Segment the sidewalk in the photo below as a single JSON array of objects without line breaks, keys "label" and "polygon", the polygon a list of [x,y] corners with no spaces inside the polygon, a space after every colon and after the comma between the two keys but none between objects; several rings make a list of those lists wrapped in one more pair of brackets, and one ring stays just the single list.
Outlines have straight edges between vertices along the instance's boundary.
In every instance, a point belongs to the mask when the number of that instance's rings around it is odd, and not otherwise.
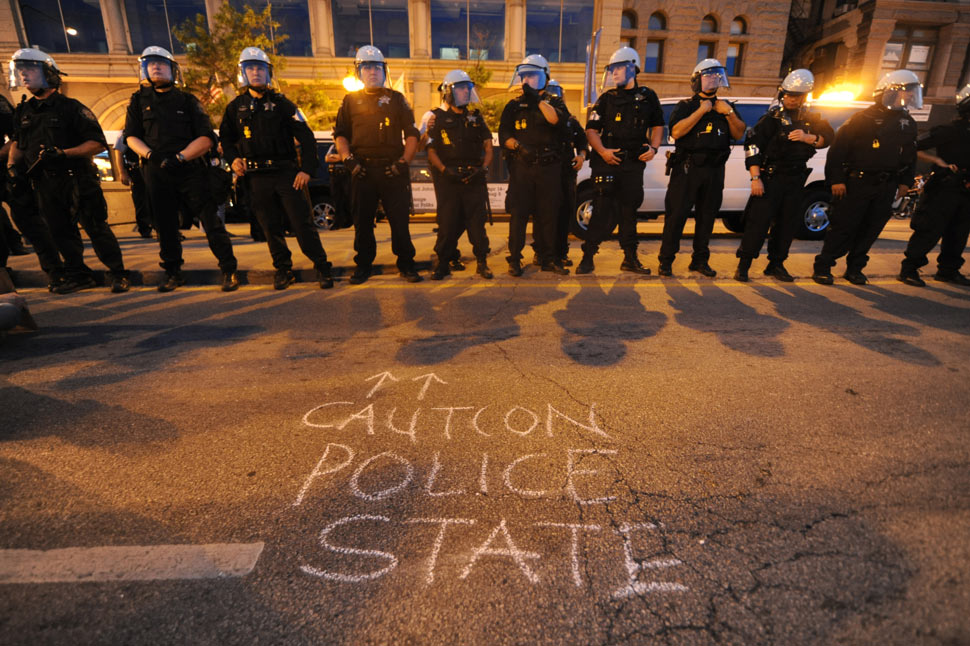
[{"label": "sidewalk", "polygon": [[[159,265],[157,240],[139,238],[131,223],[112,226],[120,244],[133,286],[154,286],[162,281],[164,274]],[[272,285],[274,270],[266,243],[253,241],[249,236],[249,224],[229,224],[242,285]],[[909,233],[908,221],[892,220],[874,247],[866,273],[870,278],[892,279],[896,276]],[[183,273],[188,285],[219,285],[221,275],[203,233],[196,228],[183,232],[187,237],[183,244]],[[344,284],[354,268],[353,228],[320,232],[321,240],[333,265],[338,284]],[[711,266],[719,272],[715,280],[732,280],[737,263],[735,252],[739,243],[739,235],[728,232],[718,220],[711,244]],[[417,268],[427,277],[436,236],[433,221],[424,217],[410,225],[415,247]],[[639,280],[660,280],[655,276],[662,220],[652,220],[639,223],[641,261],[655,273]],[[491,244],[489,264],[497,278],[507,278],[506,269],[508,223],[500,221],[486,228]],[[822,242],[795,240],[786,267],[799,279],[810,279],[814,257]],[[18,287],[47,287],[47,277],[39,268],[36,255],[10,257],[8,264],[15,272]],[[378,249],[375,267],[381,274],[379,280],[398,279],[388,225],[381,221],[376,230]],[[578,279],[617,277],[623,255],[614,239],[603,244],[595,259],[596,272]],[[287,237],[287,243],[293,255],[294,270],[301,282],[315,283],[315,273],[309,260],[303,256],[295,238]],[[693,279],[686,269],[690,261],[692,221],[689,221],[674,268],[675,279]],[[476,279],[470,245],[464,235],[458,244],[468,269],[445,280]],[[103,269],[85,237],[85,260],[100,276]],[[761,272],[767,261],[763,253],[752,265],[751,277],[754,281],[765,280]],[[577,265],[581,257],[580,241],[570,238],[570,257]],[[537,268],[529,266],[523,279],[540,276],[554,281],[562,278],[550,273],[539,274]],[[844,260],[833,269],[837,279],[844,271]],[[526,264],[532,260],[532,250],[527,247],[524,253]],[[935,250],[931,255],[929,269],[935,268]],[[574,278],[575,263],[568,278]]]}]

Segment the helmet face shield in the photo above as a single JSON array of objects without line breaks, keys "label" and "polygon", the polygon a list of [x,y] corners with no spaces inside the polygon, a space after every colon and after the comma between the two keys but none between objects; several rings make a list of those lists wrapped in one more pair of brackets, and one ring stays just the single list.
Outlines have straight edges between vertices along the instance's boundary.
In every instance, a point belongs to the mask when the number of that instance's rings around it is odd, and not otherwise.
[{"label": "helmet face shield", "polygon": [[473,103],[479,103],[480,100],[475,89],[474,83],[470,81],[462,81],[452,85],[449,93],[446,94],[446,100],[456,107],[463,107]]},{"label": "helmet face shield", "polygon": [[541,90],[545,88],[548,81],[545,70],[539,67],[532,65],[518,65],[514,73],[509,87],[526,84],[536,90]]},{"label": "helmet face shield", "polygon": [[603,77],[601,86],[604,91],[614,87],[623,88],[632,80],[636,78],[636,64],[632,61],[622,61],[607,65],[606,70]]},{"label": "helmet face shield", "polygon": [[715,93],[720,88],[729,88],[730,84],[725,70],[722,66],[715,68],[711,68],[701,71],[699,79],[700,91],[707,94]]},{"label": "helmet face shield", "polygon": [[386,66],[385,62],[365,61],[358,64],[356,70],[357,77],[364,85],[365,89],[376,89],[384,86],[386,82]]},{"label": "helmet face shield", "polygon": [[241,61],[238,65],[239,71],[239,76],[238,80],[241,87],[265,88],[271,85],[272,81],[272,67],[267,62],[256,60]]},{"label": "helmet face shield", "polygon": [[139,80],[142,84],[150,84],[162,87],[173,84],[175,80],[175,76],[172,62],[161,56],[143,56],[140,61]]},{"label": "helmet face shield", "polygon": [[899,86],[891,86],[882,91],[879,101],[883,106],[892,110],[910,110],[922,108],[923,103],[922,88],[918,82]]},{"label": "helmet face shield", "polygon": [[19,88],[24,88],[32,92],[42,90],[49,89],[50,85],[47,80],[43,63],[38,61],[26,60],[11,60],[9,63],[9,73],[8,84],[10,91]]}]

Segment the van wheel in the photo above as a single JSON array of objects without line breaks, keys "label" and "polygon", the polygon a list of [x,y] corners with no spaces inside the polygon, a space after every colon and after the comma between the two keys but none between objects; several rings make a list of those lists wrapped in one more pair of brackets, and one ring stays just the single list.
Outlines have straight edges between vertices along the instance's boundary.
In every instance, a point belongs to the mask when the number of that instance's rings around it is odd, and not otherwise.
[{"label": "van wheel", "polygon": [[829,191],[818,188],[807,190],[799,212],[801,217],[796,235],[797,239],[810,240],[822,240],[830,224],[829,213],[832,196]]},{"label": "van wheel", "polygon": [[318,230],[333,230],[336,226],[336,209],[331,203],[323,199],[314,202],[312,219]]},{"label": "van wheel", "polygon": [[577,197],[577,207],[573,216],[570,220],[570,233],[580,240],[586,240],[589,222],[592,216],[593,208],[593,192],[589,189],[581,189]]},{"label": "van wheel", "polygon": [[722,222],[728,230],[734,233],[740,233],[744,231],[744,222],[742,214],[736,213],[727,213],[721,215]]}]

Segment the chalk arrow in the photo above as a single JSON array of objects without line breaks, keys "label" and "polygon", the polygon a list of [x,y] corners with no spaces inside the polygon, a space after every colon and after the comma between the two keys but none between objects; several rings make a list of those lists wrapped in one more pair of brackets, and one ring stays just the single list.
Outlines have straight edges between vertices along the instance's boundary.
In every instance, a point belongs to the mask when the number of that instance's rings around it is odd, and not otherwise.
[{"label": "chalk arrow", "polygon": [[442,384],[448,384],[444,380],[440,379],[435,373],[429,373],[414,378],[412,381],[417,381],[425,378],[425,382],[417,398],[419,400],[423,400],[430,385],[432,380]]},{"label": "chalk arrow", "polygon": [[370,381],[379,378],[378,382],[369,392],[365,398],[371,398],[374,393],[380,388],[387,379],[394,381],[400,381],[394,377],[390,372],[386,371],[385,372],[377,374],[365,379],[365,381]]}]

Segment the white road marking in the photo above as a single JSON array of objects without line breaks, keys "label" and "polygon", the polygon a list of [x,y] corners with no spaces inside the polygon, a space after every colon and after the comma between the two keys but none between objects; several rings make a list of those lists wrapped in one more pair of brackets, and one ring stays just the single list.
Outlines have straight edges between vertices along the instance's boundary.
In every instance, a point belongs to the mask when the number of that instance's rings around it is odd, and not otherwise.
[{"label": "white road marking", "polygon": [[264,547],[264,542],[186,545],[110,546],[86,548],[66,548],[42,551],[38,550],[10,549],[0,550],[0,584],[102,582],[243,577],[252,571]]}]

